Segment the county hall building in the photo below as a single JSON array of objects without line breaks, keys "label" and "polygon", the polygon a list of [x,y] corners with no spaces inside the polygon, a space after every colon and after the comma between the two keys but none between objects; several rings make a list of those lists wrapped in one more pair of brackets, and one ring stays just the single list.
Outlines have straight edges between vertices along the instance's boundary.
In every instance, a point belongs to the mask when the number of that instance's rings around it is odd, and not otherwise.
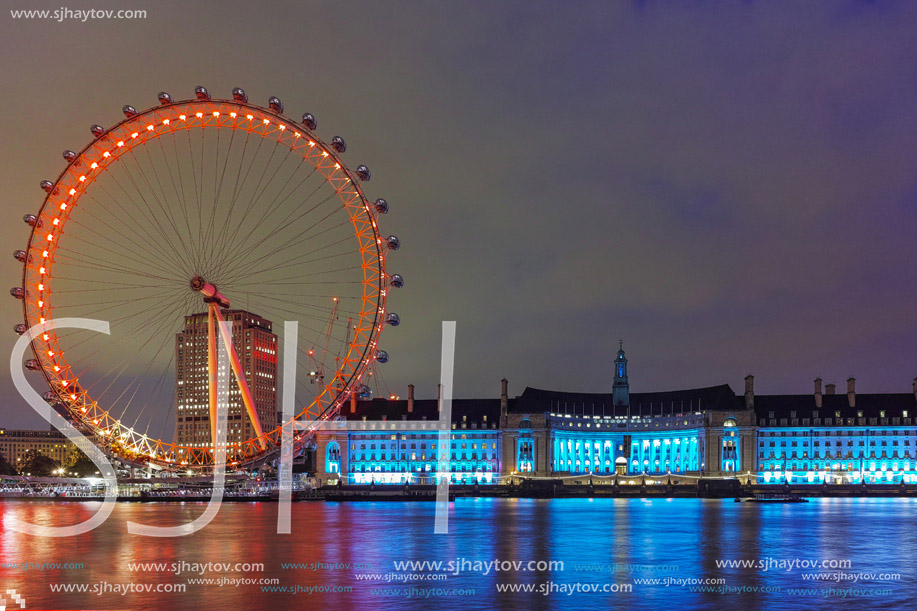
[{"label": "county hall building", "polygon": [[[812,395],[755,395],[753,375],[747,376],[742,396],[726,384],[704,388],[644,393],[630,393],[627,358],[622,347],[614,362],[614,379],[610,393],[578,393],[527,388],[519,395],[511,398],[504,378],[500,399],[453,399],[449,427],[440,426],[442,400],[415,400],[413,385],[406,400],[371,399],[345,405],[339,418],[362,430],[319,430],[315,457],[316,475],[325,483],[383,484],[436,483],[443,476],[456,483],[489,484],[517,476],[548,478],[638,476],[726,477],[740,475],[762,483],[886,483],[917,482],[917,379],[910,393],[856,395],[854,378],[848,379],[846,394],[836,394],[835,385],[816,380]],[[446,471],[439,470],[439,454],[446,449]]]}]

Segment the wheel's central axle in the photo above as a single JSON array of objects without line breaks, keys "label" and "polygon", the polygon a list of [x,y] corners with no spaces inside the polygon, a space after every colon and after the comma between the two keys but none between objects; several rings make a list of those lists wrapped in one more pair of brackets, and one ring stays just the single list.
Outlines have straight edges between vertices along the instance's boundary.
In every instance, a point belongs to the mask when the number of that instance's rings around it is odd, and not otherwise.
[{"label": "wheel's central axle", "polygon": [[211,429],[211,438],[215,452],[219,432],[217,428],[217,380],[218,376],[217,353],[218,334],[222,340],[229,359],[230,366],[240,392],[243,403],[253,427],[255,435],[262,450],[267,450],[267,445],[261,426],[253,397],[232,338],[231,323],[224,327],[225,319],[220,309],[229,309],[231,301],[220,293],[215,285],[207,282],[201,276],[197,275],[190,279],[190,289],[200,293],[208,307],[208,398]]},{"label": "wheel's central axle", "polygon": [[194,276],[190,281],[190,285],[191,289],[201,293],[205,303],[215,303],[220,307],[227,310],[230,306],[230,300],[220,293],[215,285],[207,282],[200,276]]}]

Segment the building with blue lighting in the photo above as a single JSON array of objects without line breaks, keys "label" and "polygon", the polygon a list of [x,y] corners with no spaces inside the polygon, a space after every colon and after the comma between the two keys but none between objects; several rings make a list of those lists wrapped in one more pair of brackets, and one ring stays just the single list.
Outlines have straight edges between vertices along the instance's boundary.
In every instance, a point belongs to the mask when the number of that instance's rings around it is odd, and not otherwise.
[{"label": "building with blue lighting", "polygon": [[812,395],[777,395],[756,397],[753,407],[757,425],[757,472],[762,481],[772,483],[917,483],[917,423],[915,419],[917,380],[914,381],[914,393],[856,395],[854,378],[847,379],[847,393],[837,395],[834,384],[828,384],[822,393],[822,380],[818,378]]},{"label": "building with blue lighting", "polygon": [[[430,430],[429,424],[440,420],[441,400],[414,400],[414,386],[410,386],[407,401],[378,399],[352,402],[342,410],[341,419],[360,426],[361,430],[324,430],[318,432],[316,452],[317,475],[327,482],[339,481],[355,484],[385,484],[436,483],[445,475],[452,482],[470,484],[489,484],[498,481],[503,466],[503,450],[500,426],[501,400],[453,400],[452,405],[452,421],[450,430]],[[447,447],[447,470],[440,473],[438,452]]]},{"label": "building with blue lighting", "polygon": [[[754,376],[746,376],[744,396],[736,394],[728,384],[694,389],[643,393],[630,393],[626,357],[622,346],[616,355],[612,393],[576,393],[528,388],[512,399],[504,378],[499,399],[453,399],[450,428],[444,431],[430,430],[430,423],[440,421],[441,400],[415,400],[412,385],[407,400],[376,399],[352,402],[342,410],[341,420],[360,424],[362,430],[326,430],[318,432],[315,474],[325,482],[366,483],[435,483],[446,477],[452,482],[490,484],[507,477],[560,478],[574,476],[604,477],[627,476],[741,476],[763,483],[917,483],[917,379],[912,393],[856,395],[853,377],[849,381],[846,395],[836,395],[834,385],[817,380],[812,395],[754,395]],[[446,449],[445,469],[441,472],[437,452]]]}]

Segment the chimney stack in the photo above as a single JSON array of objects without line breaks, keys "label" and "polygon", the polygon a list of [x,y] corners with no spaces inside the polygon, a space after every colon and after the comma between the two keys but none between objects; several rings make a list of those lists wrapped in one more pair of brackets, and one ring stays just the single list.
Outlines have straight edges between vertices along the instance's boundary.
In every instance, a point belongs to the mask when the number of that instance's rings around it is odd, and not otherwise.
[{"label": "chimney stack", "polygon": [[822,379],[818,376],[814,381],[814,391],[815,403],[817,408],[822,408]]},{"label": "chimney stack", "polygon": [[[508,382],[506,378],[502,378],[501,381],[501,393],[500,404],[501,416],[506,416],[508,409]],[[917,381],[914,382],[917,384]]]},{"label": "chimney stack", "polygon": [[438,388],[437,395],[437,410],[440,414],[441,413],[442,409],[442,384],[438,384],[437,387]]},{"label": "chimney stack", "polygon": [[408,414],[413,412],[414,404],[414,388],[415,388],[413,384],[408,384],[408,393],[407,410]]},{"label": "chimney stack", "polygon": [[754,409],[754,377],[751,373],[745,377],[745,403],[747,409]]},{"label": "chimney stack", "polygon": [[828,395],[835,395],[836,385],[832,383],[828,383],[830,384],[826,384],[825,389],[826,390],[825,394]]},{"label": "chimney stack", "polygon": [[855,378],[850,376],[847,380],[847,394],[848,402],[850,407],[855,407]]},{"label": "chimney stack", "polygon": [[350,396],[350,413],[353,414],[356,412],[357,399],[357,395],[355,391]]}]

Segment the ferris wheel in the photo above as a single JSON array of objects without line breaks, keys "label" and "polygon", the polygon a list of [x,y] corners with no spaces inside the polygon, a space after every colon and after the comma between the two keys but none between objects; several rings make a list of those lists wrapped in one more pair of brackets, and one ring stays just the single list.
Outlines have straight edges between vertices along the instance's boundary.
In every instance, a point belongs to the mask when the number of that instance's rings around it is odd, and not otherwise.
[{"label": "ferris wheel", "polygon": [[[399,325],[399,316],[386,310],[387,292],[404,284],[402,276],[386,272],[386,255],[400,247],[398,237],[380,234],[377,218],[389,210],[385,199],[367,200],[362,185],[372,177],[366,165],[350,169],[342,159],[347,147],[343,138],[319,139],[316,118],[306,112],[298,122],[285,117],[282,101],[272,96],[264,108],[251,103],[242,88],[232,89],[232,99],[214,99],[204,87],[195,88],[195,99],[175,100],[167,93],[158,94],[159,105],[143,111],[124,105],[125,119],[110,128],[92,125],[92,141],[79,152],[63,151],[67,166],[56,180],[40,182],[47,195],[38,213],[23,217],[31,229],[27,248],[13,254],[23,265],[22,284],[10,290],[22,302],[24,320],[13,328],[20,334],[43,322],[48,329],[33,339],[28,369],[41,372],[50,388],[43,397],[68,415],[110,453],[131,462],[192,471],[214,466],[216,345],[226,346],[231,366],[226,457],[230,466],[243,466],[272,456],[293,427],[281,421],[278,410],[280,339],[275,331],[285,321],[298,321],[296,418],[315,422],[335,417],[344,401],[369,394],[368,378],[389,355],[377,346],[382,327]],[[53,321],[66,316],[108,320],[112,334],[54,327]],[[309,442],[310,430],[296,432],[299,447]],[[224,333],[223,320],[232,322],[232,333]]]}]

